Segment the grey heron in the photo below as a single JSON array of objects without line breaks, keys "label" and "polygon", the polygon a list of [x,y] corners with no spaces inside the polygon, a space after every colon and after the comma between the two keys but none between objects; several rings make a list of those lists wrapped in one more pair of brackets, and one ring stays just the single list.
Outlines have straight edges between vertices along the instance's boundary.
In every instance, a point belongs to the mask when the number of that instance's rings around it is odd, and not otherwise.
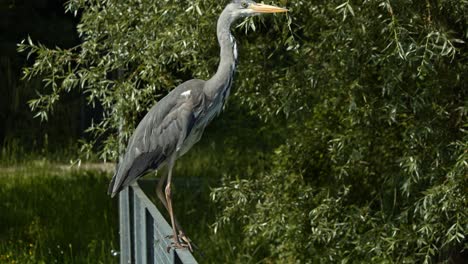
[{"label": "grey heron", "polygon": [[[124,155],[117,165],[115,174],[112,179],[109,188],[109,193],[113,197],[125,187],[132,183],[149,171],[156,170],[164,165],[168,165],[168,173],[159,180],[156,193],[169,214],[173,230],[173,247],[178,248],[188,248],[192,251],[190,241],[185,235],[175,217],[173,211],[171,188],[172,170],[176,159],[185,154],[201,137],[205,128],[222,109],[229,95],[235,72],[238,53],[236,42],[231,33],[230,28],[233,22],[240,18],[266,13],[274,13],[287,12],[287,9],[258,3],[248,0],[232,0],[223,10],[217,22],[217,37],[220,47],[220,60],[218,68],[214,76],[208,80],[192,79],[179,85],[153,106],[139,124],[130,139]],[[167,178],[164,194],[162,188]]]}]

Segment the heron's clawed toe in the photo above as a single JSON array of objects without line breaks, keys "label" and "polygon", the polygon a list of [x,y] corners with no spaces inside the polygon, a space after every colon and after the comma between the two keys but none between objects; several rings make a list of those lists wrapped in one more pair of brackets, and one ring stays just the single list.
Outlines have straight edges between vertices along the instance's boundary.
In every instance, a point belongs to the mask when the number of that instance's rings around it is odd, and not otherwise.
[{"label": "heron's clawed toe", "polygon": [[193,247],[192,249],[191,241],[183,232],[179,232],[178,238],[182,241],[182,244],[180,245],[184,245],[191,251],[189,252],[193,252]]},{"label": "heron's clawed toe", "polygon": [[170,246],[166,246],[168,247],[166,249],[169,254],[171,248],[178,249],[187,249],[191,251],[192,252],[193,252],[192,248],[190,244],[191,243],[186,243],[176,242],[178,243],[172,242]]},{"label": "heron's clawed toe", "polygon": [[170,250],[170,248],[181,249],[189,249],[191,253],[192,251],[193,253],[193,248],[191,242],[191,241],[183,232],[179,232],[179,234],[175,240],[174,235],[167,235],[166,238],[168,239],[172,239],[173,241],[170,246],[167,247],[167,252],[171,251]]}]

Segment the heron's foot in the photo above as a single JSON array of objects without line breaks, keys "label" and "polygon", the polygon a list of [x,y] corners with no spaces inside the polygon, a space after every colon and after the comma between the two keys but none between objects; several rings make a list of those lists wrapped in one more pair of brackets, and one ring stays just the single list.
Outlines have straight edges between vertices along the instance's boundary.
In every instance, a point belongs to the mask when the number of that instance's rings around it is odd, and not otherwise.
[{"label": "heron's foot", "polygon": [[170,248],[183,249],[189,249],[191,253],[192,251],[193,253],[193,248],[191,244],[191,240],[181,231],[179,231],[179,233],[177,237],[177,239],[175,239],[173,235],[170,235],[166,237],[174,240],[168,248],[167,249],[169,253]]},{"label": "heron's foot", "polygon": [[193,247],[192,249],[191,241],[183,232],[179,232],[178,238],[182,241],[181,245],[185,245],[190,251],[191,252],[193,252]]},{"label": "heron's foot", "polygon": [[187,249],[191,251],[189,252],[193,252],[192,248],[190,244],[191,243],[176,242],[172,242],[170,246],[167,247],[167,252],[169,253],[171,248],[176,249]]}]

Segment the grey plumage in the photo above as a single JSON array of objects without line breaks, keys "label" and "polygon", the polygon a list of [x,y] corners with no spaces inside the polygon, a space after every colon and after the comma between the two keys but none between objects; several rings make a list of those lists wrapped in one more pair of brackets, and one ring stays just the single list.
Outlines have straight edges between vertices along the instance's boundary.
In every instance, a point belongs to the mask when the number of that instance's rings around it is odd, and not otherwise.
[{"label": "grey plumage", "polygon": [[[109,187],[109,192],[113,196],[120,191],[123,187],[128,185],[149,171],[157,169],[166,162],[167,158],[176,153],[180,156],[184,154],[190,147],[185,145],[183,152],[180,151],[185,144],[189,143],[188,136],[197,134],[198,140],[205,127],[195,126],[196,122],[206,110],[206,100],[203,92],[203,88],[205,81],[199,80],[190,80],[180,85],[157,103],[146,115],[141,121],[130,139],[125,153],[121,161],[117,167],[116,172]],[[182,95],[186,91],[190,91],[190,95]],[[192,146],[197,140],[191,140]]]},{"label": "grey plumage", "polygon": [[231,25],[237,18],[264,13],[286,12],[286,9],[256,3],[249,0],[234,0],[225,7],[218,20],[217,27],[217,36],[220,47],[220,61],[217,71],[213,77],[206,81],[196,79],[185,82],[174,89],[154,106],[150,110],[138,125],[130,139],[124,155],[117,166],[116,171],[109,186],[109,192],[113,197],[123,188],[148,172],[160,168],[164,163],[168,165],[167,183],[164,197],[162,193],[162,185],[166,176],[161,179],[157,191],[158,196],[163,204],[168,210],[170,215],[174,233],[174,243],[176,247],[181,247],[178,237],[186,242],[185,246],[191,248],[190,243],[183,233],[179,225],[173,216],[170,187],[172,171],[175,160],[187,152],[194,144],[200,140],[205,128],[222,109],[230,93],[235,71],[238,51],[236,42],[230,31]]}]

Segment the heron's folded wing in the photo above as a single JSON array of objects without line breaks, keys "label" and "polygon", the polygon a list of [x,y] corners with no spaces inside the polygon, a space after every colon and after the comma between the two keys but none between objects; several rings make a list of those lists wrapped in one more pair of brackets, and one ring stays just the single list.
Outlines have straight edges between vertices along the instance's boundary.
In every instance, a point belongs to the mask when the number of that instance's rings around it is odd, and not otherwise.
[{"label": "heron's folded wing", "polygon": [[124,187],[128,185],[150,170],[156,169],[162,164],[181,147],[185,139],[190,132],[194,123],[193,106],[192,102],[187,101],[174,106],[169,113],[160,120],[154,117],[156,113],[150,111],[142,120],[133,134],[125,155],[109,187],[109,191],[114,195]]}]

